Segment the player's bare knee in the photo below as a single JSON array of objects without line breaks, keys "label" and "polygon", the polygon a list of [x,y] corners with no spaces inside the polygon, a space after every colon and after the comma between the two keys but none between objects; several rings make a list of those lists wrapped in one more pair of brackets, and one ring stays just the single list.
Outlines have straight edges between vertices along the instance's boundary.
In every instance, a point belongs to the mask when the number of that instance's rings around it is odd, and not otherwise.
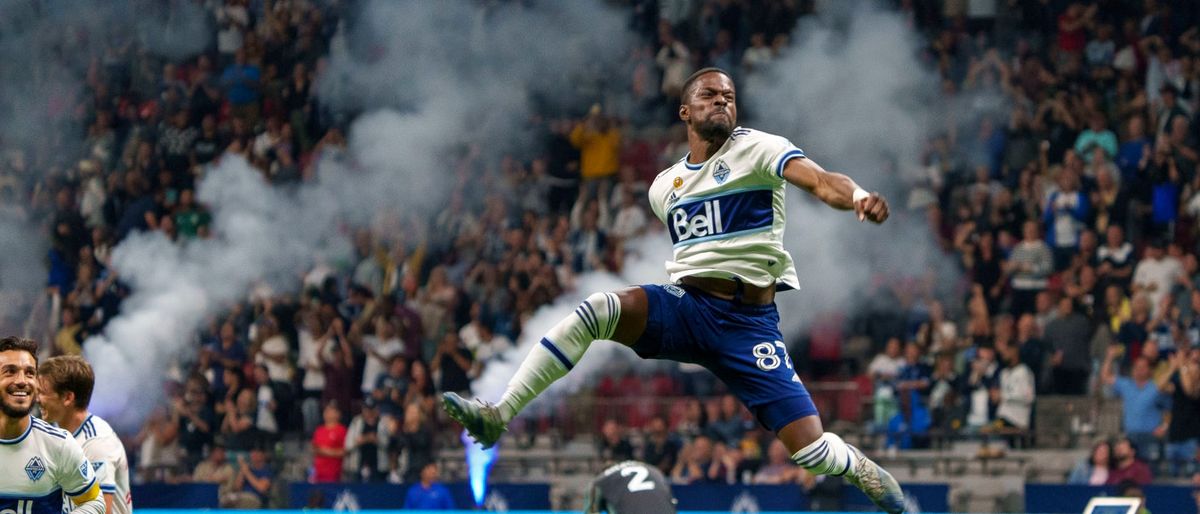
[{"label": "player's bare knee", "polygon": [[821,438],[824,432],[819,416],[813,416],[807,416],[796,420],[788,424],[778,431],[776,435],[789,451],[793,454],[812,444]]}]

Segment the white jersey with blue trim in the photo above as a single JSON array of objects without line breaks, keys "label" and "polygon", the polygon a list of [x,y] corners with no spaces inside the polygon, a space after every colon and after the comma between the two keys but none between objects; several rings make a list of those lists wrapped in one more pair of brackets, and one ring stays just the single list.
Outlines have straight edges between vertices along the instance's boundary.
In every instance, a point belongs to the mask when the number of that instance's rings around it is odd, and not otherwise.
[{"label": "white jersey with blue trim", "polygon": [[90,414],[74,433],[76,440],[80,443],[87,458],[91,461],[102,493],[114,494],[112,512],[105,514],[132,514],[132,500],[129,479],[129,468],[125,450],[122,442],[108,423],[100,417]]},{"label": "white jersey with blue trim", "polygon": [[35,417],[31,417],[27,430],[20,437],[0,441],[0,491],[0,514],[60,514],[73,510],[68,497],[78,496],[92,489],[96,482],[95,473],[78,442],[67,432]]},{"label": "white jersey with blue trim", "polygon": [[804,153],[785,138],[738,126],[719,150],[703,163],[689,164],[687,156],[658,175],[648,191],[653,212],[666,225],[674,246],[673,259],[665,263],[672,282],[688,276],[736,278],[761,288],[776,284],[780,291],[799,287],[793,260],[783,245],[786,182],[781,175],[784,165],[792,159],[805,157]]}]

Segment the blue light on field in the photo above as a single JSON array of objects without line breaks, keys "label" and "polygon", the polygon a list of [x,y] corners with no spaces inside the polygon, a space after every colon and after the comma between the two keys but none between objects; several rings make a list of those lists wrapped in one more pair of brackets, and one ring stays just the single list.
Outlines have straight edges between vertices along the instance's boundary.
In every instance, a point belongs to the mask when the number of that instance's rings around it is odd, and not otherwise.
[{"label": "blue light on field", "polygon": [[465,447],[469,476],[469,481],[476,506],[482,506],[486,495],[487,478],[495,461],[498,448],[498,445],[486,450],[480,445],[472,442],[465,430],[461,433],[460,438]]}]

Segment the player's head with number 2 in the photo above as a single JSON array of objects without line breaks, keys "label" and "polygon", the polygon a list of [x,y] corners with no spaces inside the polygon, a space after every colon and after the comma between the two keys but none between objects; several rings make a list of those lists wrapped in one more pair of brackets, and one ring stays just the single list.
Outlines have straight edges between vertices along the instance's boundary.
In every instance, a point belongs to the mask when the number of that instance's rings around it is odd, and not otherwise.
[{"label": "player's head with number 2", "polygon": [[679,110],[680,119],[686,123],[689,129],[702,139],[711,143],[723,143],[731,134],[737,123],[736,90],[731,76],[721,68],[710,67],[697,70],[684,82]]},{"label": "player's head with number 2", "polygon": [[37,384],[37,358],[38,344],[33,340],[12,336],[0,338],[0,410],[7,418],[19,418],[29,415],[36,400]]},{"label": "player's head with number 2", "polygon": [[51,358],[42,363],[39,368],[39,403],[42,409],[44,418],[49,421],[61,424],[74,413],[87,410],[94,387],[94,372],[86,360],[79,356],[65,355]]}]

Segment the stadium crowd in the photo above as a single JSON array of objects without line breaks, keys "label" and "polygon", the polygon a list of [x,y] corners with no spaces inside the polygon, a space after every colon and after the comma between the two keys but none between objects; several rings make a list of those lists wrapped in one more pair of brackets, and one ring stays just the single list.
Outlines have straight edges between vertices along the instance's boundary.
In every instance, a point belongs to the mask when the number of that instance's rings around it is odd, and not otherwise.
[{"label": "stadium crowd", "polygon": [[[1189,1],[902,0],[895,6],[925,38],[920,57],[938,75],[943,99],[979,99],[970,115],[944,112],[923,153],[920,176],[892,203],[927,220],[936,243],[962,266],[963,285],[949,295],[938,294],[925,275],[876,281],[867,311],[847,314],[837,340],[865,340],[867,350],[818,353],[808,339],[788,344],[802,365],[806,378],[869,379],[874,409],[868,425],[893,448],[923,447],[933,433],[1014,435],[1030,431],[1037,395],[1107,395],[1123,399],[1123,433],[1112,445],[1102,444],[1071,479],[1089,483],[1150,482],[1152,473],[1183,475],[1196,471],[1200,426],[1200,279],[1196,255],[1200,212],[1200,119],[1200,7]],[[474,145],[453,156],[455,174],[473,174],[477,188],[460,181],[435,217],[382,211],[371,226],[348,231],[355,255],[344,262],[317,262],[292,294],[252,295],[208,321],[167,385],[169,399],[129,441],[140,480],[221,482],[229,505],[266,506],[274,478],[291,470],[314,482],[349,480],[415,482],[448,439],[433,398],[440,391],[462,391],[520,337],[524,321],[590,270],[621,270],[628,240],[658,229],[643,202],[649,178],[685,153],[673,116],[684,77],[701,66],[717,65],[742,78],[786,52],[797,20],[815,7],[798,0],[620,0],[639,39],[625,67],[629,88],[615,94],[622,106],[544,113],[528,129],[540,152],[490,156]],[[130,290],[110,265],[112,249],[136,231],[159,231],[178,242],[213,237],[210,217],[194,190],[209,168],[236,153],[278,185],[311,182],[323,154],[344,150],[347,117],[322,106],[314,85],[347,7],[336,2],[223,0],[202,2],[215,30],[204,53],[178,62],[157,57],[125,39],[95,42],[72,113],[85,141],[78,155],[48,139],[30,148],[6,145],[0,175],[5,214],[44,223],[49,239],[47,292],[52,353],[75,354],[118,313]],[[598,397],[703,394],[678,408],[598,423],[598,449],[605,458],[642,457],[682,484],[698,481],[819,484],[790,460],[712,378],[685,368],[646,379],[608,380],[593,393]],[[297,463],[274,452],[282,440],[308,440],[312,459]]]}]

